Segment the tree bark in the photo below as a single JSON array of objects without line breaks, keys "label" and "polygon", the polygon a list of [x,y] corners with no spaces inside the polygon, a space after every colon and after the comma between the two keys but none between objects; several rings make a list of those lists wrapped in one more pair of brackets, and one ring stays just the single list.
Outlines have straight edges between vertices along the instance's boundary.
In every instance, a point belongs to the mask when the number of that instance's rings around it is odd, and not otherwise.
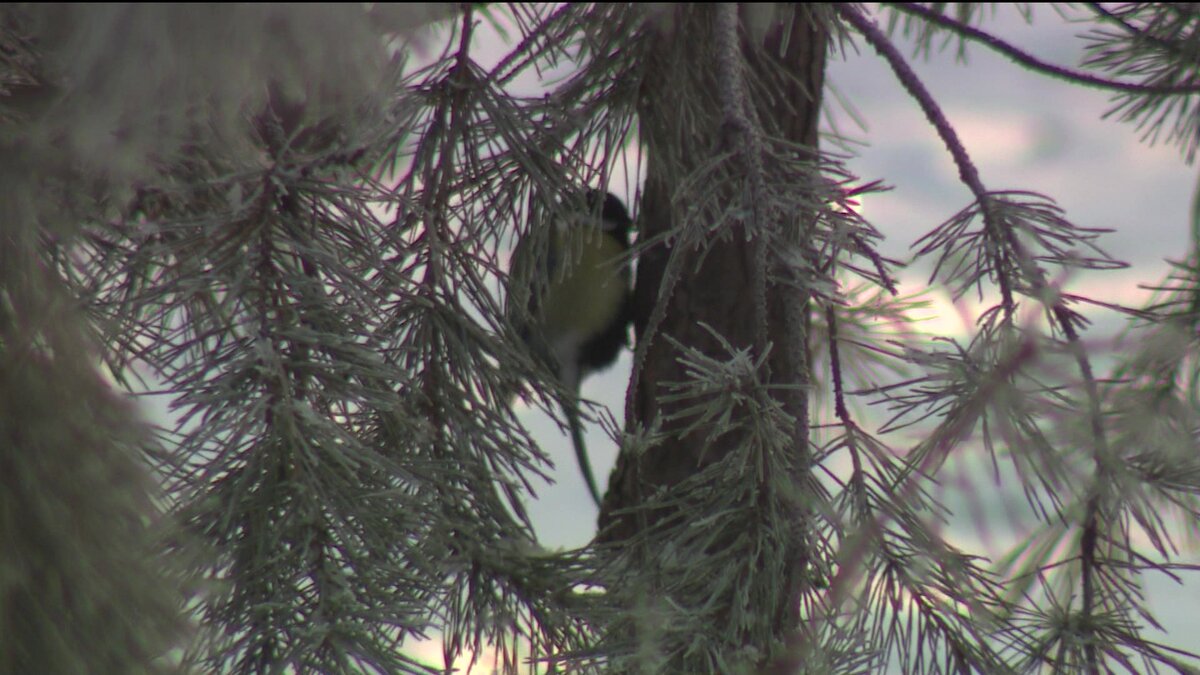
[{"label": "tree bark", "polygon": [[[705,325],[715,329],[734,349],[749,349],[757,358],[768,343],[767,385],[789,385],[771,389],[775,398],[792,418],[793,483],[799,492],[807,479],[809,354],[807,344],[810,295],[793,270],[777,262],[769,262],[763,302],[756,302],[755,275],[763,273],[755,230],[743,221],[731,231],[710,232],[704,247],[675,250],[665,243],[647,251],[639,258],[635,297],[637,338],[646,355],[627,406],[627,425],[632,429],[661,424],[661,441],[639,453],[625,452],[619,457],[601,513],[599,543],[626,556],[628,544],[673,515],[670,508],[638,509],[660,490],[668,491],[730,452],[744,437],[737,433],[707,439],[708,429],[686,433],[674,415],[685,404],[664,399],[669,383],[688,380],[676,344],[696,349],[715,359],[728,359],[728,351]],[[649,64],[639,110],[640,131],[647,158],[647,178],[638,214],[642,241],[673,230],[691,204],[672,201],[672,196],[717,154],[746,152],[731,127],[716,66],[716,10],[712,6],[678,5],[658,17],[656,47]],[[754,86],[746,89],[758,132],[796,144],[816,162],[817,132],[828,35],[808,9],[745,6],[739,8],[740,66]],[[806,519],[799,499],[794,540],[786,545],[795,553],[794,572],[774,609],[776,638],[785,640],[795,622],[796,599],[804,584]],[[815,215],[767,211],[766,224],[787,239],[796,242],[806,259],[814,253],[804,249]],[[713,201],[722,207],[747,203],[733,182],[717,188]],[[670,257],[682,255],[678,282],[664,286]],[[658,572],[653,546],[634,554]],[[657,303],[666,303],[656,330],[652,318]],[[769,166],[767,157],[748,158]]]}]

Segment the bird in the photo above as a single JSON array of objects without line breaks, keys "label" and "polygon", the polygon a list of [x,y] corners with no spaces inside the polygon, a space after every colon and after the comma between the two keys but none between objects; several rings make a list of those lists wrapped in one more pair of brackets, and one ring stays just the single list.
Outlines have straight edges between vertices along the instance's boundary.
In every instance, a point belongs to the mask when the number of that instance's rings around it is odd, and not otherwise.
[{"label": "bird", "polygon": [[632,277],[626,256],[633,222],[623,202],[611,193],[592,188],[570,196],[556,213],[574,214],[564,222],[558,222],[540,237],[528,232],[515,246],[510,271],[510,307],[524,308],[516,322],[519,337],[535,356],[547,364],[570,399],[562,401],[579,467],[590,495],[599,506],[601,499],[586,451],[577,407],[581,383],[586,376],[612,365],[627,342],[632,315]]}]

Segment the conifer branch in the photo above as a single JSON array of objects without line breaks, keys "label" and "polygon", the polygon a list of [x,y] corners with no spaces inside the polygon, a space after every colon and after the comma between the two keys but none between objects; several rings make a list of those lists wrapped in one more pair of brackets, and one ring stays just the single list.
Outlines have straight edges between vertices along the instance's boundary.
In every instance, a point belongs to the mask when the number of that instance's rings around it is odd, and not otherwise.
[{"label": "conifer branch", "polygon": [[927,22],[943,27],[963,37],[982,44],[1035,72],[1089,87],[1120,92],[1159,96],[1200,94],[1200,84],[1190,85],[1166,85],[1144,84],[1108,79],[1045,62],[992,34],[951,18],[944,14],[915,3],[885,3],[904,13],[919,17]]}]

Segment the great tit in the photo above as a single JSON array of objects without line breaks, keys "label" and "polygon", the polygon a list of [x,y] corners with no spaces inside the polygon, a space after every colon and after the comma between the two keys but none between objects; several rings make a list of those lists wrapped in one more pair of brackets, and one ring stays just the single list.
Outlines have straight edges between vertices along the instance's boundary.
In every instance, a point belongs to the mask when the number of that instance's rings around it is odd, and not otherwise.
[{"label": "great tit", "polygon": [[586,191],[576,203],[563,203],[563,211],[580,210],[572,220],[549,229],[543,246],[530,245],[529,240],[543,241],[531,234],[517,244],[513,257],[510,300],[526,307],[525,320],[517,324],[520,337],[551,369],[572,399],[563,403],[579,466],[593,499],[600,504],[600,494],[588,460],[577,408],[582,378],[612,364],[627,341],[628,329],[632,316],[631,273],[626,258],[632,221],[622,201],[612,194],[593,189]]}]

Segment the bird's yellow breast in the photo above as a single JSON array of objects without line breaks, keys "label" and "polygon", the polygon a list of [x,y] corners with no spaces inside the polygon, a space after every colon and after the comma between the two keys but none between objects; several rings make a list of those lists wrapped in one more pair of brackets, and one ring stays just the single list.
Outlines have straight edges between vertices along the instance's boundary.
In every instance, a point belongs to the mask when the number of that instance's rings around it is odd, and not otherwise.
[{"label": "bird's yellow breast", "polygon": [[570,339],[574,333],[581,338],[594,335],[604,329],[621,311],[627,284],[628,271],[621,268],[623,248],[620,243],[597,228],[588,226],[576,226],[564,231],[556,232],[552,240],[553,254],[559,260],[549,280],[541,305],[540,323],[547,339],[553,341],[564,338]]}]

